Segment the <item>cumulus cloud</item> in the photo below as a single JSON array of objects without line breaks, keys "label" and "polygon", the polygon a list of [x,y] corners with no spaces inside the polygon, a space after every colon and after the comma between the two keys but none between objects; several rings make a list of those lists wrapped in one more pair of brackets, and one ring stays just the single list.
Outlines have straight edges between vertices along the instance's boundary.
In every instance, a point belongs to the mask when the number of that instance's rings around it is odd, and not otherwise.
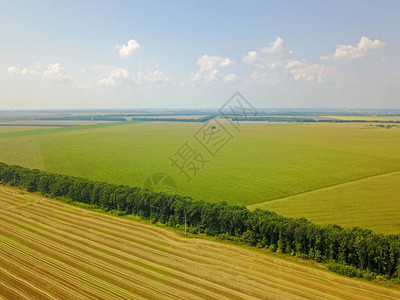
[{"label": "cumulus cloud", "polygon": [[337,45],[335,52],[331,55],[323,56],[319,59],[324,60],[330,59],[345,60],[350,60],[360,58],[371,55],[375,54],[377,50],[384,48],[387,44],[383,42],[378,40],[371,40],[366,37],[362,37],[357,45],[353,46],[354,45],[345,45],[341,44]]},{"label": "cumulus cloud", "polygon": [[140,45],[136,40],[132,39],[130,40],[129,40],[127,44],[121,46],[117,44],[116,47],[117,50],[119,50],[119,54],[120,58],[125,59],[129,58],[132,54],[134,52],[140,49]]},{"label": "cumulus cloud", "polygon": [[40,65],[41,64],[37,63],[33,66],[32,66],[20,69],[15,66],[8,67],[7,70],[8,73],[14,75],[40,75],[41,73],[40,69]]},{"label": "cumulus cloud", "polygon": [[169,81],[169,78],[165,76],[165,74],[159,70],[158,69],[154,71],[146,73],[147,74],[138,73],[136,77],[133,78],[133,79],[136,84],[153,83],[164,83]]},{"label": "cumulus cloud", "polygon": [[9,67],[7,68],[7,72],[10,74],[20,74],[20,70],[14,66]]},{"label": "cumulus cloud", "polygon": [[43,78],[53,81],[58,82],[65,82],[69,81],[69,80],[66,75],[64,70],[60,63],[53,63],[55,64],[50,64],[48,65],[46,70],[43,73]]},{"label": "cumulus cloud", "polygon": [[293,60],[288,61],[288,62],[285,67],[285,69],[290,69],[298,67],[301,67],[305,65],[305,63],[303,62],[298,61],[293,59]]},{"label": "cumulus cloud", "polygon": [[32,75],[37,76],[42,75],[43,78],[51,81],[60,82],[65,82],[69,81],[61,64],[56,62],[57,63],[49,64],[44,71],[42,71],[39,63],[37,63],[33,66],[22,68],[18,68],[15,66],[8,67],[7,70],[8,73],[14,75]]},{"label": "cumulus cloud", "polygon": [[293,76],[294,80],[299,81],[322,83],[327,82],[332,75],[337,72],[336,68],[328,66],[318,64],[315,64],[304,67],[296,68],[290,70],[291,75]]},{"label": "cumulus cloud", "polygon": [[255,71],[251,72],[251,79],[255,82],[263,84],[268,84],[272,85],[284,80],[289,80],[293,79],[297,81],[320,83],[327,82],[330,77],[336,72],[336,68],[331,67],[318,64],[309,65],[306,61],[300,61],[295,58],[292,51],[285,44],[282,38],[277,37],[275,41],[269,43],[269,45],[259,50],[249,51],[242,59],[242,61],[255,67]]},{"label": "cumulus cloud", "polygon": [[190,78],[192,82],[203,80],[206,82],[210,82],[218,80],[221,80],[226,83],[231,82],[236,80],[236,75],[231,73],[226,75],[219,70],[222,68],[226,68],[233,65],[233,61],[229,58],[225,58],[217,56],[212,56],[204,55],[198,59],[197,64],[199,67],[198,73],[192,74]]},{"label": "cumulus cloud", "polygon": [[232,73],[228,74],[223,77],[223,81],[226,83],[233,82],[237,80],[238,79],[236,75]]},{"label": "cumulus cloud", "polygon": [[108,77],[100,79],[97,83],[99,86],[106,87],[118,87],[128,82],[129,80],[129,73],[127,70],[120,68],[116,68],[114,69],[113,69]]},{"label": "cumulus cloud", "polygon": [[241,59],[246,63],[254,66],[259,69],[266,69],[264,68],[276,69],[280,67],[291,67],[301,63],[293,59],[292,55],[293,53],[284,43],[283,39],[277,37],[275,41],[269,43],[269,46],[263,48],[257,51],[250,51]]}]

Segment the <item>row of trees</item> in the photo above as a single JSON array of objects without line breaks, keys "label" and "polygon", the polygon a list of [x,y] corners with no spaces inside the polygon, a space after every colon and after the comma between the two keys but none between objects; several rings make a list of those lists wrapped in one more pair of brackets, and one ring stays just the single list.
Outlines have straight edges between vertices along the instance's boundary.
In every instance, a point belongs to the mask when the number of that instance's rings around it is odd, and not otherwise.
[{"label": "row of trees", "polygon": [[268,116],[258,116],[256,117],[232,117],[233,122],[234,121],[259,121],[278,122],[316,122],[315,120],[311,118],[299,117],[288,117]]},{"label": "row of trees", "polygon": [[163,113],[162,112],[156,113],[148,113],[144,112],[140,113],[132,113],[112,114],[108,114],[108,116],[117,117],[153,117],[184,116],[189,116],[187,115],[194,116],[200,116],[212,114],[214,115],[218,113],[217,110],[208,110],[204,111],[200,110],[201,111],[184,111],[186,112],[176,111],[177,112],[172,111]]},{"label": "row of trees", "polygon": [[[132,121],[164,121],[187,122],[205,122],[215,117],[214,115],[209,115],[197,118],[192,118],[188,119],[182,118],[176,117],[178,118],[169,118],[167,114],[163,117],[155,117],[157,118],[149,117],[137,117],[140,115],[128,115],[117,117],[121,115],[113,114],[115,115],[99,115],[77,116],[66,116],[46,117],[36,119],[38,120],[57,120],[62,121],[66,120],[83,121],[118,121],[123,122],[127,121],[125,117],[133,116]],[[152,116],[152,114],[144,115],[145,116]]]},{"label": "row of trees", "polygon": [[211,235],[219,235],[234,239],[239,239],[248,244],[259,247],[265,247],[271,250],[312,259],[321,262],[328,262],[351,266],[369,272],[384,274],[388,277],[400,277],[400,236],[376,234],[369,230],[359,228],[345,229],[336,225],[318,226],[303,218],[299,219],[287,218],[268,211],[262,210],[249,211],[246,207],[229,205],[224,202],[216,203],[194,200],[188,197],[146,191],[139,188],[92,181],[86,179],[49,173],[0,163],[0,179],[2,183],[26,188],[30,192],[39,191],[44,194],[56,197],[65,197],[75,201],[91,205],[97,205],[110,210],[117,210],[165,223],[171,226],[183,225],[186,220],[192,231],[205,233]]},{"label": "row of trees", "polygon": [[70,116],[50,117],[45,117],[35,119],[37,120],[44,120],[49,121],[47,120],[56,121],[66,121],[64,120],[73,121],[115,121],[122,122],[126,121],[126,119],[121,117],[114,117],[106,115],[89,115],[85,116]]},{"label": "row of trees", "polygon": [[258,121],[281,122],[318,122],[349,123],[400,123],[400,121],[392,120],[355,120],[333,119],[322,119],[316,120],[312,118],[303,117],[287,116],[280,116],[282,117],[274,116],[259,116],[255,117],[232,117],[232,121]]},{"label": "row of trees", "polygon": [[380,278],[377,276],[380,276],[382,280],[384,277],[377,274],[368,270],[362,270],[353,266],[335,263],[333,262],[329,262],[327,266],[328,266],[328,269],[336,273],[337,273],[350,277],[364,278],[368,280],[372,280],[376,278]]},{"label": "row of trees", "polygon": [[334,119],[321,119],[317,121],[320,122],[324,122],[343,123],[400,123],[400,121],[392,120],[352,120]]},{"label": "row of trees", "polygon": [[173,118],[161,117],[155,118],[137,117],[139,118],[134,117],[130,120],[135,121],[162,121],[181,122],[205,122],[215,117],[211,115],[210,116],[206,116],[198,118]]}]

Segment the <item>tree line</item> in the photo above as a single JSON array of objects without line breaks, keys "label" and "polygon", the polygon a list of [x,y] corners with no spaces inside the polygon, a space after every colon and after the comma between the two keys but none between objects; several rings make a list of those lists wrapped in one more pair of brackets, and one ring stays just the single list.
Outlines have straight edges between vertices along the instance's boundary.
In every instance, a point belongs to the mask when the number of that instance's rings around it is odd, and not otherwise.
[{"label": "tree line", "polygon": [[124,118],[112,117],[105,115],[106,116],[100,115],[88,115],[86,116],[72,116],[52,117],[46,117],[36,118],[35,120],[56,121],[113,121],[124,122],[127,120]]},{"label": "tree line", "polygon": [[257,117],[232,117],[232,121],[259,121],[278,122],[316,122],[315,120],[311,118],[297,117],[288,117],[268,116],[259,116]]},{"label": "tree line", "polygon": [[135,121],[157,121],[184,122],[205,122],[215,117],[216,116],[211,115],[210,116],[206,116],[198,118],[165,118],[161,117],[155,118],[137,117],[139,118],[134,117],[130,120]]},{"label": "tree line", "polygon": [[335,119],[319,119],[321,120],[317,120],[317,122],[323,122],[344,123],[400,123],[400,121],[392,120],[353,120]]},{"label": "tree line", "polygon": [[253,246],[268,248],[269,250],[327,263],[331,270],[347,275],[354,274],[358,277],[363,274],[368,279],[380,274],[388,278],[400,278],[400,236],[377,234],[369,230],[358,228],[346,229],[336,225],[319,226],[303,218],[298,219],[280,216],[273,212],[258,209],[250,212],[245,206],[229,205],[225,202],[213,203],[194,199],[180,195],[151,192],[139,188],[94,181],[82,178],[50,173],[34,169],[0,163],[0,183],[26,188],[30,192],[38,191],[47,196],[56,197],[63,197],[88,205],[95,205],[110,210],[116,210],[129,214],[134,214],[143,218],[164,223],[170,226],[184,225],[186,221],[192,232],[200,232],[210,235],[218,236],[226,239],[237,240]]},{"label": "tree line", "polygon": [[258,116],[254,117],[248,116],[250,117],[231,117],[232,121],[257,121],[280,122],[308,122],[341,123],[392,123],[397,124],[395,123],[400,123],[400,121],[396,120],[356,120],[334,119],[320,119],[316,120],[312,118],[303,117],[289,116],[288,117],[282,116],[281,117],[275,116]]}]

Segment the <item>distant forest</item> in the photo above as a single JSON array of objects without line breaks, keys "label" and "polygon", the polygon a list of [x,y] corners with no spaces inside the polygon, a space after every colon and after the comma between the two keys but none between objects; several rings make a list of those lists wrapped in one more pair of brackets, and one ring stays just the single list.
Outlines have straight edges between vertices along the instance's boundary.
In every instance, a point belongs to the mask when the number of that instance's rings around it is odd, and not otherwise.
[{"label": "distant forest", "polygon": [[[108,115],[87,115],[85,116],[65,116],[59,117],[61,116],[48,117],[38,118],[35,120],[50,121],[67,121],[65,120],[72,121],[115,121],[124,122],[128,121],[124,118],[129,116],[120,117]],[[130,119],[133,121],[160,121],[183,122],[205,122],[215,117],[213,116],[207,116],[196,118],[179,118],[165,117],[169,115],[162,117],[145,117],[151,115],[147,115],[138,117],[135,115]],[[157,116],[159,115],[154,115]]]},{"label": "distant forest", "polygon": [[215,117],[216,116],[204,116],[206,117],[201,117],[196,119],[192,118],[188,119],[184,118],[164,118],[160,117],[156,118],[155,117],[151,118],[142,117],[136,118],[132,118],[132,121],[162,121],[181,122],[205,122]]},{"label": "distant forest", "polygon": [[278,122],[315,122],[317,121],[311,118],[299,117],[288,117],[268,116],[258,116],[256,117],[234,117],[233,116],[232,121],[259,121]]}]

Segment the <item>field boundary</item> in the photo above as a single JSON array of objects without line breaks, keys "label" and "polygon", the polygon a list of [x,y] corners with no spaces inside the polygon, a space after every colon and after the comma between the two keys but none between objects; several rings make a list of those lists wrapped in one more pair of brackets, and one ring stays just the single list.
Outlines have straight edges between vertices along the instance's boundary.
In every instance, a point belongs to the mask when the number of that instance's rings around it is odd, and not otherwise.
[{"label": "field boundary", "polygon": [[400,170],[396,170],[398,171],[393,171],[376,175],[372,175],[357,179],[348,181],[341,183],[328,186],[296,194],[291,195],[286,197],[278,198],[246,206],[248,209],[253,210],[262,206],[267,203],[278,202],[286,200],[302,195],[312,194],[318,192],[332,189],[337,187],[350,185],[357,182],[360,182],[374,179],[375,178],[380,178],[400,173]]}]

